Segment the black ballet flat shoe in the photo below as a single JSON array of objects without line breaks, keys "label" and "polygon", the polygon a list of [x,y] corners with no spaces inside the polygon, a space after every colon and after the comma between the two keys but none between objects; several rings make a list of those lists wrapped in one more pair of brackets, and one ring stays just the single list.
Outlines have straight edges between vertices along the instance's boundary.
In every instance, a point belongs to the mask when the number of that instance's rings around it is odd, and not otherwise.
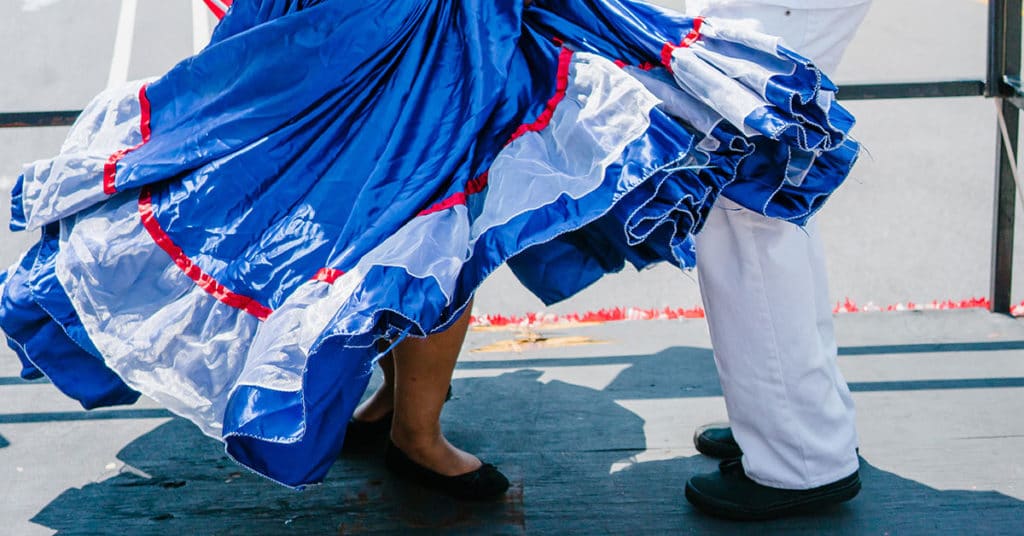
[{"label": "black ballet flat shoe", "polygon": [[368,450],[372,448],[381,446],[384,439],[390,434],[394,412],[390,412],[380,419],[372,421],[364,421],[353,418],[349,420],[344,441],[343,450],[349,452],[360,450]]},{"label": "black ballet flat shoe", "polygon": [[485,501],[495,499],[503,495],[509,489],[509,481],[495,466],[485,463],[479,468],[471,472],[454,476],[446,476],[424,467],[410,459],[404,452],[388,440],[385,455],[385,465],[391,472],[400,477],[461,500],[474,501]]},{"label": "black ballet flat shoe", "polygon": [[[342,451],[348,452],[368,450],[374,447],[379,447],[381,443],[390,433],[394,412],[392,411],[376,421],[365,421],[351,418],[348,423]],[[450,385],[446,395],[445,402],[452,399],[452,389]]]}]

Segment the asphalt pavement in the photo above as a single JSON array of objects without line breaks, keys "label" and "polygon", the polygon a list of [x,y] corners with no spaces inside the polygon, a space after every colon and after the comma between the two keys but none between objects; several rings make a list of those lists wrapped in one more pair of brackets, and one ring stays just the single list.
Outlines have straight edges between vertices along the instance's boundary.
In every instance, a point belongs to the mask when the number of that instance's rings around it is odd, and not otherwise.
[{"label": "asphalt pavement", "polygon": [[1024,366],[1024,323],[1016,319],[973,310],[842,315],[837,322],[840,362],[856,402],[863,492],[850,503],[809,516],[755,524],[726,523],[698,514],[682,497],[687,477],[716,469],[716,461],[697,454],[690,435],[696,426],[726,418],[705,324],[701,319],[615,322],[593,325],[536,327],[532,332],[474,329],[469,335],[453,381],[454,398],[444,406],[443,425],[449,440],[501,468],[513,484],[501,502],[465,504],[398,481],[384,470],[379,452],[339,458],[322,484],[298,494],[252,474],[227,459],[220,444],[146,399],[135,405],[85,412],[47,383],[19,382],[13,361],[0,358],[0,448],[0,533],[20,536],[43,534],[268,534],[661,534],[840,535],[1019,534],[1024,513]]}]

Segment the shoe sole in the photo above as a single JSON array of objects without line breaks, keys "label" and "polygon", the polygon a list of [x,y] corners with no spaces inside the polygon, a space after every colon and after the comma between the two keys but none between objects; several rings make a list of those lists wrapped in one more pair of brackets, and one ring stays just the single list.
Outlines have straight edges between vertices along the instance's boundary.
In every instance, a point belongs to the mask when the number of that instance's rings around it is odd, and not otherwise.
[{"label": "shoe sole", "polygon": [[851,500],[861,491],[860,475],[839,487],[833,488],[816,495],[810,495],[785,503],[781,503],[766,509],[749,509],[733,503],[724,502],[701,493],[688,482],[685,489],[685,496],[696,508],[709,515],[716,517],[738,521],[760,521],[816,512],[822,508]]}]

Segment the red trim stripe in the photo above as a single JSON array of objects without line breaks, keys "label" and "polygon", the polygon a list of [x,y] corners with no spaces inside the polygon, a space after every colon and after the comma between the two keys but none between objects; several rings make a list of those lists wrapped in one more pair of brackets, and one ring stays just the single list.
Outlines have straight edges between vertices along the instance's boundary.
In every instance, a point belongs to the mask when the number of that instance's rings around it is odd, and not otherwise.
[{"label": "red trim stripe", "polygon": [[[570,70],[573,51],[563,47],[560,52],[557,73],[556,89],[555,93],[547,102],[544,109],[533,122],[520,125],[507,141],[506,145],[529,132],[539,132],[549,125],[555,109],[564,98],[568,87]],[[457,192],[421,211],[416,217],[423,216],[449,209],[459,205],[465,205],[468,200],[468,196],[482,192],[486,188],[488,181],[488,173],[486,171],[477,177],[469,181],[463,192]],[[330,284],[344,273],[330,268],[323,268],[312,279]]]},{"label": "red trim stripe", "polygon": [[106,195],[113,195],[117,193],[115,182],[118,162],[129,153],[137,149],[150,140],[151,134],[151,107],[146,92],[147,85],[144,84],[140,89],[138,95],[140,106],[140,132],[143,140],[137,145],[118,150],[109,157],[104,165],[102,182],[103,190]]},{"label": "red trim stripe", "polygon": [[[215,0],[202,0],[210,10],[218,19],[222,19],[226,13],[226,9],[213,1]],[[232,0],[222,0],[222,2],[226,7],[230,7]]]},{"label": "red trim stripe", "polygon": [[676,48],[687,48],[693,45],[701,36],[700,31],[704,21],[703,17],[696,17],[693,22],[693,27],[683,39],[678,46],[669,42],[665,43],[661,52],[661,61],[664,67],[672,71],[671,63],[672,53]]},{"label": "red trim stripe", "polygon": [[[635,66],[644,71],[649,71],[653,69],[655,65],[649,62],[645,61]],[[625,68],[630,65],[623,60],[614,60],[614,64],[620,68]]]},{"label": "red trim stripe", "polygon": [[704,17],[696,17],[693,22],[693,27],[684,39],[680,45],[680,47],[685,48],[689,47],[697,41],[701,36],[700,31],[704,21]]},{"label": "red trim stripe", "polygon": [[468,198],[466,192],[458,192],[454,194],[418,213],[416,217],[424,216],[452,208],[456,206],[467,204]]},{"label": "red trim stripe", "polygon": [[564,98],[568,87],[569,71],[573,52],[567,48],[562,48],[559,57],[559,61],[557,75],[556,92],[548,101],[543,111],[536,120],[531,123],[521,125],[510,137],[507,143],[510,143],[528,132],[537,132],[547,127],[557,106]]},{"label": "red trim stripe", "polygon": [[195,264],[171,238],[162,227],[157,220],[154,213],[150,188],[147,186],[142,188],[138,203],[141,222],[156,244],[169,255],[175,264],[191,279],[201,288],[218,300],[227,305],[244,311],[264,321],[272,313],[272,309],[258,302],[252,298],[235,293],[229,290]]},{"label": "red trim stripe", "polygon": [[[506,145],[529,132],[539,132],[549,125],[555,109],[564,98],[568,87],[570,66],[573,53],[570,49],[562,48],[559,59],[555,94],[547,101],[545,108],[533,122],[521,125],[509,138]],[[450,196],[420,212],[417,216],[423,216],[451,208],[455,206],[467,204],[468,196],[481,192],[487,185],[489,175],[486,171],[479,176],[469,181],[464,191],[455,193]]]},{"label": "red trim stripe", "polygon": [[418,213],[416,217],[423,216],[448,209],[458,205],[463,205],[467,203],[469,195],[480,193],[486,187],[488,180],[488,173],[486,171],[479,176],[469,181],[464,191],[458,192]]},{"label": "red trim stripe", "polygon": [[336,280],[345,274],[344,271],[332,268],[321,268],[313,278],[316,281],[324,282],[332,285]]},{"label": "red trim stripe", "polygon": [[671,62],[672,54],[676,47],[671,42],[666,42],[663,46],[661,53],[661,62],[663,66],[671,72],[672,72]]}]

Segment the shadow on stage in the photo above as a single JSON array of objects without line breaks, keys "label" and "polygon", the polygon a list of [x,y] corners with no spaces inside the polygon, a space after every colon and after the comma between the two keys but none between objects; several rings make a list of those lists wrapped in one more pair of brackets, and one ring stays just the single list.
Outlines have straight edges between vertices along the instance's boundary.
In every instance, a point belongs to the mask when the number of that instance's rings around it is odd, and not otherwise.
[{"label": "shadow on stage", "polygon": [[[118,455],[127,466],[120,474],[101,482],[65,491],[35,516],[31,521],[64,534],[284,534],[346,534],[444,531],[459,534],[579,533],[652,534],[674,533],[763,534],[1008,533],[1019,530],[1024,513],[1024,502],[992,491],[940,491],[870,465],[871,452],[863,452],[861,476],[865,488],[855,500],[812,516],[750,525],[714,520],[698,513],[684,500],[684,484],[689,475],[714,470],[715,461],[699,456],[635,464],[612,473],[611,466],[645,450],[644,421],[614,400],[717,395],[718,382],[709,350],[676,347],[654,355],[597,359],[631,363],[604,391],[556,381],[540,383],[541,372],[530,370],[455,381],[455,398],[447,404],[444,417],[446,433],[452,442],[499,466],[512,479],[512,488],[503,501],[483,504],[461,503],[394,480],[385,472],[378,453],[339,458],[324,484],[296,493],[245,471],[225,457],[219,444],[182,419],[173,419],[126,446]],[[480,362],[461,363],[471,369]]]}]

